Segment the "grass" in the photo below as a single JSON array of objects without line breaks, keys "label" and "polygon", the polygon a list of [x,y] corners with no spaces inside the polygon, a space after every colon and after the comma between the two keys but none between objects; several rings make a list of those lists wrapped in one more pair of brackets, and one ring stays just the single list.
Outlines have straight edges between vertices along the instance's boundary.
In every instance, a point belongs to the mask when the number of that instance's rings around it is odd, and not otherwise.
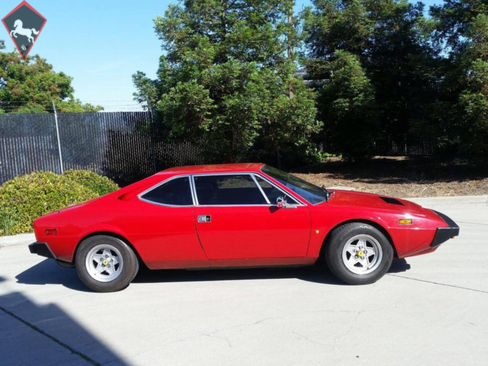
[{"label": "grass", "polygon": [[359,191],[398,197],[424,197],[447,196],[480,195],[488,195],[488,164],[482,160],[478,162],[461,159],[442,159],[430,157],[376,157],[368,161],[356,163],[344,161],[339,158],[328,158],[324,162],[290,171],[291,173],[320,186],[333,187],[347,187]]}]

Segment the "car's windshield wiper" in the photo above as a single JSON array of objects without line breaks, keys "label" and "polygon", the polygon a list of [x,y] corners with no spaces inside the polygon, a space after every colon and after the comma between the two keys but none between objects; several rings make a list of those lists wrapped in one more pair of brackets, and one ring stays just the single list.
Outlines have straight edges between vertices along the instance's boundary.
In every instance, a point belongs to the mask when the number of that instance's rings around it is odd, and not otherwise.
[{"label": "car's windshield wiper", "polygon": [[329,199],[332,194],[332,192],[327,189],[323,184],[321,187],[321,189],[325,191],[326,195],[326,201],[327,203]]}]

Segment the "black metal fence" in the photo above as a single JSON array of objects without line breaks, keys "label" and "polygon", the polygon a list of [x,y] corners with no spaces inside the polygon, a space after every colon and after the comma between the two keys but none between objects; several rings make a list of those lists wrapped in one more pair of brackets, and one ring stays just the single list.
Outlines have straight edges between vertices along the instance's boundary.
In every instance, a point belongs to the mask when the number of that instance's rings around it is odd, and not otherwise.
[{"label": "black metal fence", "polygon": [[152,115],[148,112],[115,112],[111,113],[74,113],[58,114],[59,143],[54,114],[0,114],[0,184],[16,176],[42,170],[59,173],[63,170],[74,169],[87,169],[109,177],[122,185],[128,184],[170,166],[205,163],[203,155],[197,145],[188,142],[168,143],[155,140],[151,133]]},{"label": "black metal fence", "polygon": [[[26,174],[36,171],[52,171],[60,174],[62,170],[75,169],[86,169],[107,176],[121,185],[129,184],[168,167],[181,165],[202,164],[210,162],[204,151],[197,144],[190,142],[164,142],[156,137],[159,135],[157,118],[148,112],[111,112],[107,113],[24,114],[0,114],[0,184],[18,175]],[[375,154],[386,155],[433,155],[436,151],[436,144],[423,142],[406,146],[393,145],[378,150]],[[249,154],[249,159],[288,167],[296,166],[301,160],[293,153],[286,155],[280,154],[281,161],[275,153],[261,151],[257,145]]]}]

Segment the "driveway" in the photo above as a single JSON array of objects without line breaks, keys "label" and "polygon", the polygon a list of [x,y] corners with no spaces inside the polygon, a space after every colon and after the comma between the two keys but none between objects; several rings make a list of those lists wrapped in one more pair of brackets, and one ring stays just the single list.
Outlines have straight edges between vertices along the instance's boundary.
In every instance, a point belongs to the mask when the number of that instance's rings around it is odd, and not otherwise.
[{"label": "driveway", "polygon": [[488,333],[488,196],[420,199],[415,202],[447,214],[461,226],[460,237],[449,241],[433,254],[395,261],[389,273],[376,284],[356,287],[342,285],[328,273],[318,268],[261,270],[181,271],[142,272],[126,290],[117,293],[103,294],[89,292],[78,279],[75,270],[59,268],[53,261],[29,254],[26,244],[32,241],[31,235],[8,240],[0,239],[0,312],[0,365],[107,364],[148,365],[413,365],[486,365]]}]

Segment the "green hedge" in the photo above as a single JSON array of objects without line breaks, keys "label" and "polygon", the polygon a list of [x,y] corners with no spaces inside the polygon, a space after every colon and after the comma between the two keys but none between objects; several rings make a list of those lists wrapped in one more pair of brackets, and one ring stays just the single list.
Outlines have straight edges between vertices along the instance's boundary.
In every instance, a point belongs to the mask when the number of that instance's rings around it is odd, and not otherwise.
[{"label": "green hedge", "polygon": [[118,186],[107,178],[88,171],[78,171],[72,170],[60,175],[50,172],[37,172],[17,177],[4,183],[0,188],[0,235],[11,235],[26,232],[31,232],[33,220],[48,213],[53,212],[68,206],[86,201],[116,190]]},{"label": "green hedge", "polygon": [[63,176],[68,180],[82,185],[99,195],[99,196],[107,194],[119,189],[119,186],[112,181],[108,178],[97,174],[91,171],[81,170],[70,170],[65,172],[64,172]]}]

